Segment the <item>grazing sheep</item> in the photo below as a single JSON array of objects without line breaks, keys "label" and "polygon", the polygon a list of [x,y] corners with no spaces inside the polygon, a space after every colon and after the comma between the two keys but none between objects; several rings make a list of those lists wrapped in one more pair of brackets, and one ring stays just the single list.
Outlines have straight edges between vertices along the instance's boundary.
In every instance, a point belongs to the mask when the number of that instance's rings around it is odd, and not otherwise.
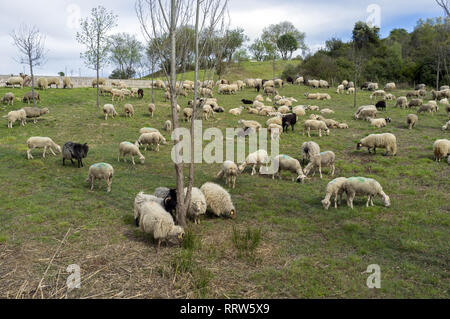
[{"label": "grazing sheep", "polygon": [[240,116],[242,112],[243,108],[237,108],[229,110],[229,114],[236,116]]},{"label": "grazing sheep", "polygon": [[[101,85],[106,85],[106,80],[103,78],[99,78],[98,83],[99,87]],[[97,85],[97,79],[93,79],[92,84],[92,88],[95,88]]]},{"label": "grazing sheep", "polygon": [[268,127],[268,132],[272,133],[271,134],[271,139],[274,140],[278,139],[281,137],[283,130],[282,126],[275,124],[270,124]]},{"label": "grazing sheep", "polygon": [[25,110],[21,109],[17,111],[12,111],[8,113],[8,115],[2,117],[8,119],[8,128],[13,128],[13,124],[17,121],[19,121],[21,122],[21,126],[25,126],[26,122],[26,114]]},{"label": "grazing sheep", "polygon": [[299,117],[304,116],[306,115],[306,111],[304,107],[305,106],[300,105],[295,107],[294,107],[292,111],[295,114]]},{"label": "grazing sheep", "polygon": [[129,156],[131,157],[133,165],[137,165],[135,163],[134,156],[138,156],[140,161],[142,165],[145,163],[145,158],[142,154],[137,146],[132,143],[128,142],[121,142],[119,146],[119,151],[118,162],[120,162],[122,156],[124,158],[124,162],[126,162],[126,157]]},{"label": "grazing sheep", "polygon": [[354,88],[349,88],[347,91],[347,95],[349,95],[353,94],[354,95],[356,93],[356,89]]},{"label": "grazing sheep", "polygon": [[148,106],[148,110],[152,118],[154,117],[154,114],[156,110],[156,108],[155,104],[149,104]]},{"label": "grazing sheep", "polygon": [[144,134],[149,133],[153,133],[158,132],[159,134],[159,130],[155,129],[156,128],[144,127],[146,128],[141,128],[139,132],[141,135]]},{"label": "grazing sheep", "polygon": [[390,94],[388,94],[385,96],[385,100],[396,100],[396,97],[392,94],[388,93]]},{"label": "grazing sheep", "polygon": [[274,96],[279,94],[277,90],[273,87],[266,87],[264,88],[264,92],[267,96],[270,95],[274,95]]},{"label": "grazing sheep", "polygon": [[396,107],[405,108],[409,107],[408,106],[408,101],[406,96],[403,96],[398,98],[396,103]]},{"label": "grazing sheep", "polygon": [[111,192],[111,187],[114,174],[114,170],[112,166],[110,164],[104,163],[96,163],[98,164],[93,164],[89,169],[88,177],[86,180],[87,184],[89,181],[91,185],[91,191],[95,190],[94,189],[94,181],[97,180],[105,180],[107,185],[107,193]]},{"label": "grazing sheep", "polygon": [[349,129],[349,125],[346,123],[341,123],[338,125],[338,129]]},{"label": "grazing sheep", "polygon": [[[24,96],[23,98],[23,102],[26,103],[31,104],[29,103],[33,102],[33,92],[27,92]],[[36,103],[40,102],[40,94],[38,92],[34,92],[34,97],[37,102]]]},{"label": "grazing sheep", "polygon": [[323,119],[322,121],[326,123],[327,127],[330,128],[336,129],[339,128],[339,123],[336,121],[332,119]]},{"label": "grazing sheep", "polygon": [[377,117],[378,110],[377,110],[376,106],[372,105],[368,105],[366,106],[362,106],[359,108],[358,109],[355,114],[354,117],[356,120],[366,120]]},{"label": "grazing sheep", "polygon": [[376,105],[375,105],[377,110],[386,110],[386,102],[384,101],[379,101],[379,103],[378,101]]},{"label": "grazing sheep", "polygon": [[164,199],[153,195],[148,195],[143,193],[145,192],[141,192],[135,197],[134,206],[134,211],[135,223],[138,228],[139,226],[140,220],[136,217],[139,216],[139,212],[140,206],[147,202],[154,202],[158,204],[162,207],[164,208]]},{"label": "grazing sheep", "polygon": [[150,234],[157,243],[157,248],[159,249],[162,242],[167,244],[178,245],[183,241],[185,234],[184,230],[181,226],[176,226],[172,217],[158,202],[148,201],[138,206],[134,217],[136,222],[140,228],[141,231],[147,234]]},{"label": "grazing sheep", "polygon": [[192,120],[193,114],[193,109],[191,108],[186,108],[183,110],[184,120],[187,122]]},{"label": "grazing sheep", "polygon": [[269,163],[269,157],[267,151],[263,150],[258,151],[251,154],[247,157],[245,162],[239,166],[239,172],[242,173],[245,169],[248,166],[252,166],[252,176],[256,174],[258,165],[259,166],[266,165]]},{"label": "grazing sheep", "polygon": [[134,110],[133,105],[129,104],[125,104],[124,106],[124,110],[126,115],[126,117],[130,117],[130,118],[134,116]]},{"label": "grazing sheep", "polygon": [[226,185],[231,187],[234,189],[236,185],[236,180],[239,173],[239,169],[237,165],[232,161],[225,161],[221,170],[217,175],[216,178],[220,179],[225,177],[226,181]]},{"label": "grazing sheep", "polygon": [[27,144],[28,148],[27,155],[28,160],[33,159],[32,153],[32,149],[33,150],[37,148],[42,148],[44,149],[43,154],[43,158],[45,158],[47,149],[49,149],[51,153],[55,156],[56,156],[55,151],[54,153],[53,148],[55,149],[57,153],[61,153],[61,147],[55,143],[54,143],[52,139],[47,137],[32,137],[28,139]]},{"label": "grazing sheep", "polygon": [[334,195],[334,206],[336,210],[338,207],[338,196],[339,198],[339,204],[341,204],[344,191],[343,185],[347,179],[348,178],[341,177],[333,180],[327,185],[326,192],[326,196],[321,202],[325,210],[328,210],[331,205],[331,199]]},{"label": "grazing sheep", "polygon": [[339,94],[344,94],[345,92],[345,86],[341,84],[341,85],[338,86],[337,89],[336,93]]},{"label": "grazing sheep", "polygon": [[420,92],[419,90],[415,90],[415,91],[408,92],[406,95],[407,98],[416,97],[418,97],[416,98],[420,97]]},{"label": "grazing sheep", "polygon": [[[190,205],[188,209],[187,214],[186,216],[190,219],[194,221],[194,223],[200,225],[200,218],[201,216],[206,214],[207,206],[206,200],[204,195],[201,191],[201,190],[195,187],[192,188],[192,189]],[[187,193],[187,188],[184,189],[185,197]]]},{"label": "grazing sheep", "polygon": [[282,120],[282,124],[283,132],[286,132],[287,134],[289,126],[291,126],[293,132],[294,130],[294,128],[297,122],[297,115],[292,113],[284,116],[283,116]]},{"label": "grazing sheep", "polygon": [[48,80],[45,78],[39,78],[37,82],[38,88],[43,90],[47,90],[49,86]]},{"label": "grazing sheep", "polygon": [[272,175],[272,179],[275,179],[275,175],[276,177],[277,175],[280,180],[282,179],[281,172],[284,171],[288,171],[293,174],[295,174],[292,178],[293,182],[297,180],[298,182],[302,182],[306,179],[306,175],[304,173],[301,165],[299,161],[287,155],[280,155],[276,157],[275,156],[274,163],[275,167],[278,167],[278,171],[276,172]]},{"label": "grazing sheep", "polygon": [[27,118],[32,118],[34,123],[37,123],[37,119],[42,116],[42,115],[49,114],[49,110],[48,108],[38,109],[40,108],[30,107],[24,107],[23,109],[26,113]]},{"label": "grazing sheep", "polygon": [[220,186],[216,184],[212,183],[205,183],[200,190],[204,195],[206,200],[207,206],[207,210],[213,214],[218,217],[222,217],[234,219],[237,217],[237,213],[232,201],[230,194],[226,190]]},{"label": "grazing sheep", "polygon": [[433,146],[433,150],[435,158],[436,161],[440,163],[441,159],[447,157],[450,153],[450,140],[446,139],[442,139],[436,141]]},{"label": "grazing sheep", "polygon": [[24,85],[24,80],[23,78],[19,76],[20,77],[10,77],[6,82],[6,86],[12,86],[13,88],[17,85],[19,85],[22,89]]},{"label": "grazing sheep", "polygon": [[385,86],[384,90],[386,91],[395,90],[396,88],[396,84],[392,82],[393,83],[387,83]]},{"label": "grazing sheep", "polygon": [[109,119],[108,118],[108,116],[111,116],[113,118],[118,115],[118,114],[115,109],[113,105],[111,104],[105,104],[103,108],[103,112],[105,115],[105,120]]},{"label": "grazing sheep", "polygon": [[112,97],[112,101],[116,101],[114,100],[116,97],[121,101],[123,100],[125,95],[123,91],[122,90],[112,89],[111,92]]},{"label": "grazing sheep", "polygon": [[385,207],[391,207],[390,198],[384,192],[379,182],[373,179],[361,177],[351,177],[346,180],[342,186],[347,195],[347,205],[353,209],[353,203],[355,196],[368,196],[368,200],[366,206],[369,207],[369,205],[374,206],[373,202],[373,198],[377,196],[381,196]]},{"label": "grazing sheep", "polygon": [[333,110],[329,109],[323,109],[319,112],[323,115],[328,116],[336,113]]},{"label": "grazing sheep", "polygon": [[315,88],[319,88],[320,86],[320,81],[316,80],[308,80],[307,83],[308,86]]},{"label": "grazing sheep", "polygon": [[311,106],[307,106],[307,110],[309,111],[316,112],[320,111],[320,108],[317,106],[312,105],[314,106],[309,105]]},{"label": "grazing sheep", "polygon": [[446,85],[440,87],[440,91],[443,91],[450,90],[450,86]]},{"label": "grazing sheep", "polygon": [[450,130],[450,121],[448,121],[442,128],[443,131]]},{"label": "grazing sheep", "polygon": [[417,112],[418,114],[423,113],[429,113],[438,112],[438,106],[435,104],[431,103],[427,103],[420,106]]},{"label": "grazing sheep", "polygon": [[363,138],[357,146],[357,150],[361,150],[362,147],[367,147],[370,155],[373,148],[375,155],[376,153],[376,148],[385,148],[386,150],[385,157],[390,153],[395,157],[397,153],[397,141],[395,135],[388,133],[383,134],[372,134],[365,138]]},{"label": "grazing sheep", "polygon": [[391,123],[391,119],[389,118],[385,118],[387,119],[370,119],[370,125],[375,127],[380,128],[386,127],[388,123]]},{"label": "grazing sheep", "polygon": [[372,94],[370,95],[370,99],[373,99],[373,97],[380,97],[385,98],[386,94],[387,93],[383,90],[380,90],[376,91]]},{"label": "grazing sheep", "polygon": [[407,118],[406,122],[410,130],[413,129],[418,122],[418,116],[414,114],[409,114],[407,117]]},{"label": "grazing sheep", "polygon": [[76,159],[78,163],[78,168],[84,167],[82,159],[87,157],[89,150],[87,143],[83,144],[80,144],[71,142],[67,142],[62,148],[63,166],[65,166],[65,162],[66,160],[70,160],[72,164],[75,164],[73,160]]},{"label": "grazing sheep", "polygon": [[289,113],[290,112],[290,108],[286,106],[283,106],[278,108],[278,112],[284,115],[285,114]]},{"label": "grazing sheep", "polygon": [[214,118],[215,117],[213,108],[209,105],[204,105],[203,108],[203,119],[205,120],[209,120],[210,117]]},{"label": "grazing sheep", "polygon": [[64,77],[63,80],[63,88],[65,89],[69,88],[73,88],[73,84],[71,83],[71,79],[68,77]]},{"label": "grazing sheep", "polygon": [[306,142],[302,144],[301,148],[302,158],[302,162],[305,163],[310,160],[313,156],[320,154],[321,150],[320,151],[320,147],[317,143],[310,141],[311,142]]},{"label": "grazing sheep", "polygon": [[306,176],[308,176],[313,170],[313,176],[315,175],[315,171],[318,170],[320,175],[321,180],[323,177],[322,172],[322,168],[324,167],[328,167],[332,170],[330,170],[330,175],[334,177],[335,171],[335,164],[336,156],[334,152],[328,151],[327,152],[323,152],[316,155],[312,156],[310,162],[306,167],[304,171]]},{"label": "grazing sheep", "polygon": [[328,137],[330,134],[330,130],[327,126],[325,122],[321,121],[313,120],[307,120],[304,125],[305,125],[305,130],[303,134],[304,136],[306,132],[308,133],[308,137],[311,137],[311,130],[318,130],[319,132],[319,137],[322,137],[322,131],[326,131],[325,132]]},{"label": "grazing sheep", "polygon": [[378,87],[378,83],[369,83],[368,88],[369,91],[374,91],[378,90],[379,86]]},{"label": "grazing sheep", "polygon": [[408,104],[408,106],[409,108],[414,107],[419,107],[423,104],[423,100],[421,99],[415,99],[411,100]]},{"label": "grazing sheep", "polygon": [[450,98],[450,90],[437,91],[433,90],[431,91],[433,100],[439,100],[445,98]]},{"label": "grazing sheep", "polygon": [[6,93],[3,97],[2,96],[1,103],[7,103],[7,105],[14,105],[15,96],[12,92],[8,92],[10,93]]},{"label": "grazing sheep", "polygon": [[251,129],[255,130],[253,131],[258,131],[262,128],[261,124],[255,121],[238,120],[238,124],[241,125],[244,130],[245,131],[250,128]]},{"label": "grazing sheep", "polygon": [[164,130],[167,132],[171,132],[172,130],[172,122],[169,120],[167,120],[164,125]]},{"label": "grazing sheep", "polygon": [[167,143],[165,138],[158,132],[153,132],[155,133],[145,133],[140,136],[138,140],[135,144],[138,147],[145,145],[145,151],[147,151],[148,147],[148,146],[152,146],[156,152],[159,152],[161,144],[166,145]]},{"label": "grazing sheep", "polygon": [[427,88],[426,87],[426,85],[424,84],[418,84],[415,88],[415,90],[419,90]]}]

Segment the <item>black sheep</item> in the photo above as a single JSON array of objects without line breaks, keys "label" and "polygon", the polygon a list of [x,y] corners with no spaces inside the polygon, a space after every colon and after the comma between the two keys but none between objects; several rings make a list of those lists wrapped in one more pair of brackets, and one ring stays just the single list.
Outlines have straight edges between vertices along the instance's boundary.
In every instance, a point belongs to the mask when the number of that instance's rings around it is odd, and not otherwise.
[{"label": "black sheep", "polygon": [[255,85],[257,86],[255,87],[257,92],[260,92],[261,88],[261,85],[257,84],[259,85]]},{"label": "black sheep", "polygon": [[138,96],[140,99],[144,98],[144,90],[143,89],[139,89],[138,92]]},{"label": "black sheep", "polygon": [[369,87],[370,82],[369,84],[369,82],[365,82],[361,87],[361,90],[368,89]]},{"label": "black sheep", "polygon": [[71,142],[69,142],[64,145],[62,150],[63,162],[63,166],[65,166],[65,160],[69,160],[74,164],[75,164],[73,160],[75,158],[78,162],[78,168],[83,167],[84,167],[82,160],[82,159],[87,157],[89,150],[89,148],[87,144],[79,144]]},{"label": "black sheep", "polygon": [[241,102],[245,105],[253,105],[254,102],[250,100],[242,99]]},{"label": "black sheep", "polygon": [[376,104],[376,108],[379,110],[386,110],[386,102],[384,101],[380,101]]},{"label": "black sheep", "polygon": [[177,197],[177,193],[176,189],[170,189],[169,193],[164,199],[164,207],[166,211],[170,213],[175,221],[176,221],[176,217]]},{"label": "black sheep", "polygon": [[294,84],[294,79],[293,78],[289,76],[289,78],[288,76],[286,82],[289,83]]},{"label": "black sheep", "polygon": [[292,131],[294,131],[294,128],[297,122],[297,115],[295,114],[287,114],[282,118],[282,122],[283,132],[288,132],[289,125],[290,126],[292,127]]}]

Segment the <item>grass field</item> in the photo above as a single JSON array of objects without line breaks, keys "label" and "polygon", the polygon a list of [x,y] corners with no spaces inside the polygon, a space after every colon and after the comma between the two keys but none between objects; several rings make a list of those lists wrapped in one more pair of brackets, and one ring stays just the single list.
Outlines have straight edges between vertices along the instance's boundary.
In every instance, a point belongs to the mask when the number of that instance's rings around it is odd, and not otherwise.
[{"label": "grass field", "polygon": [[[151,119],[146,112],[151,91],[145,90],[145,100],[130,100],[137,112],[134,119],[123,117],[123,103],[114,103],[121,116],[105,122],[101,111],[95,107],[95,91],[91,89],[53,90],[41,92],[42,104],[52,112],[34,124],[8,129],[5,118],[0,129],[0,298],[196,298],[449,298],[450,206],[449,185],[450,165],[433,161],[432,146],[435,140],[450,137],[439,129],[448,119],[442,110],[436,115],[422,115],[416,129],[409,131],[405,123],[407,114],[414,111],[393,108],[393,101],[381,115],[393,117],[393,123],[382,129],[370,128],[367,122],[353,120],[352,96],[335,94],[333,89],[320,91],[331,93],[333,100],[313,103],[322,107],[329,107],[336,111],[334,119],[350,124],[350,130],[332,130],[330,137],[308,139],[302,133],[302,121],[295,132],[282,136],[281,152],[300,159],[300,145],[307,140],[317,141],[323,150],[333,150],[337,156],[337,176],[363,176],[376,178],[391,198],[392,207],[384,208],[379,197],[372,208],[365,208],[365,198],[357,198],[353,212],[345,206],[325,212],[321,205],[330,176],[314,177],[303,185],[291,182],[287,175],[280,181],[264,177],[253,177],[247,172],[239,176],[236,189],[230,191],[239,215],[235,221],[205,218],[200,225],[190,225],[184,247],[155,249],[150,238],[143,236],[133,223],[132,209],[135,195],[142,190],[151,194],[156,187],[175,185],[174,167],[170,159],[171,145],[163,146],[160,152],[147,151],[145,166],[117,162],[118,146],[121,141],[135,142],[141,127],[150,126],[160,129],[169,117],[169,108],[157,91],[157,115]],[[26,160],[26,140],[32,136],[48,136],[61,146],[68,141],[89,143],[90,152],[83,169],[70,166],[63,167],[61,156],[42,159],[39,151],[34,152],[35,160]],[[356,152],[356,143],[367,134],[391,131],[397,136],[399,145],[398,156],[369,155],[366,150]],[[99,162],[112,163],[116,173],[110,194],[106,193],[105,184],[91,192],[85,182],[89,165]],[[225,184],[214,177],[222,165],[196,165],[196,187],[208,181]],[[68,293],[66,286],[67,265],[80,264],[82,279],[81,288]],[[236,96],[219,96],[219,104],[227,109],[239,107],[241,98],[254,99],[256,92],[246,90]],[[372,264],[380,264],[382,275],[381,289],[368,289],[366,268]],[[215,121],[204,122],[204,127],[237,127],[238,118],[226,113],[217,115]],[[303,86],[288,86],[279,93],[297,98],[300,104],[308,104],[303,94],[309,89]],[[370,104],[369,93],[363,92],[358,94],[358,105]],[[24,105],[17,101],[14,107],[1,106],[0,116]],[[241,118],[256,120],[263,124],[266,118],[244,114]],[[22,96],[26,90],[15,89],[16,96]],[[0,96],[12,89],[0,88]],[[179,104],[185,107],[188,100],[183,98]],[[111,99],[102,97],[102,106]],[[41,289],[35,290],[42,279]]]}]

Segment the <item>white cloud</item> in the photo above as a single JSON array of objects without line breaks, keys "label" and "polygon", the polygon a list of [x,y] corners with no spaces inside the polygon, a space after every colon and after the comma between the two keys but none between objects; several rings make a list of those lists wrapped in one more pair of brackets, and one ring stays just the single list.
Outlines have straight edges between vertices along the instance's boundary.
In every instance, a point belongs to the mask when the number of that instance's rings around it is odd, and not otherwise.
[{"label": "white cloud", "polygon": [[[349,40],[354,23],[359,20],[367,20],[367,7],[371,4],[379,5],[381,9],[381,29],[383,35],[387,35],[390,29],[396,27],[403,27],[409,29],[414,26],[417,19],[442,15],[442,11],[433,0],[342,0],[338,1],[326,0],[303,1],[293,0],[244,0],[230,0],[230,6],[231,26],[243,28],[252,41],[258,37],[266,26],[284,21],[290,21],[300,30],[306,33],[306,43],[314,51],[324,46],[325,41],[333,36]],[[2,49],[0,53],[0,74],[19,73],[24,69],[12,59],[17,53],[8,34],[23,21],[37,25],[43,33],[47,35],[46,46],[49,50],[48,61],[46,65],[37,72],[41,74],[54,74],[66,68],[75,70],[74,74],[78,74],[78,69],[82,69],[81,73],[85,75],[94,73],[86,68],[79,57],[82,47],[75,40],[76,29],[72,29],[74,10],[79,7],[81,16],[87,16],[91,8],[102,4],[119,15],[119,26],[113,32],[126,32],[136,34],[139,39],[143,40],[134,9],[134,0],[128,1],[114,0],[110,1],[90,0],[65,0],[61,1],[47,0],[32,1],[24,0],[20,2],[9,2],[4,4],[0,13],[0,20],[3,26],[0,30],[0,40],[2,44]],[[21,19],[17,20],[18,15]]]}]

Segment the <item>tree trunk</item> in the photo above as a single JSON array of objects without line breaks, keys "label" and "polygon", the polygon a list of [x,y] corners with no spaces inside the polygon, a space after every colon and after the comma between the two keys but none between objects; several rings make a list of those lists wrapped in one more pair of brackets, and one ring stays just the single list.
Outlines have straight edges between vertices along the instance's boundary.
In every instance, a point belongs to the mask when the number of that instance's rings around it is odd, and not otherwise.
[{"label": "tree trunk", "polygon": [[31,56],[29,56],[30,69],[32,84],[32,93],[33,103],[33,107],[36,107],[35,88],[35,84],[34,77],[33,66],[31,58]]},{"label": "tree trunk", "polygon": [[[170,76],[171,108],[172,106],[172,117],[174,130],[179,128],[177,108],[176,81],[176,13],[176,0],[171,0],[171,11],[170,34],[171,47]],[[176,163],[175,166],[176,173],[177,193],[177,224],[182,227],[186,227],[186,218],[187,208],[184,199],[184,167],[183,163]],[[176,146],[179,142],[179,139],[175,138],[174,143]]]},{"label": "tree trunk", "polygon": [[153,57],[151,62],[152,64],[151,70],[152,76],[152,89],[151,87],[152,91],[152,101],[153,105],[155,103],[154,86],[154,60]]},{"label": "tree trunk", "polygon": [[436,91],[439,91],[440,73],[440,54],[438,51],[438,59],[437,66],[436,83]]}]

